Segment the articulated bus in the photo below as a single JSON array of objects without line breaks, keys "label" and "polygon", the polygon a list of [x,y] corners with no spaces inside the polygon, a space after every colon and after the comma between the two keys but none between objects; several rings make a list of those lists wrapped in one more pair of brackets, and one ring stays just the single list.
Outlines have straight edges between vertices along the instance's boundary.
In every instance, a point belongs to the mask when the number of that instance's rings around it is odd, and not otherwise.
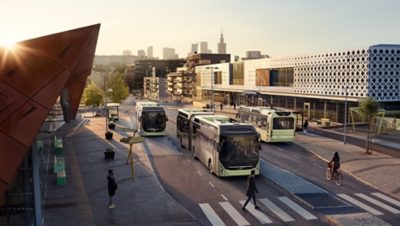
[{"label": "articulated bus", "polygon": [[295,116],[292,112],[281,110],[274,109],[269,107],[254,107],[240,106],[237,115],[241,122],[245,122],[250,123],[255,127],[257,131],[260,135],[261,140],[265,142],[290,142],[294,141],[296,125],[295,124]]},{"label": "articulated bus", "polygon": [[139,132],[141,136],[162,136],[166,135],[165,128],[166,130],[166,124],[168,120],[164,108],[155,102],[137,102],[136,105],[137,121],[136,125]]},{"label": "articulated bus", "polygon": [[187,149],[192,145],[189,142],[188,136],[189,130],[189,122],[193,116],[198,115],[211,115],[215,114],[212,111],[204,109],[178,109],[178,113],[176,123],[176,134],[177,138],[180,142],[181,146]]},{"label": "articulated bus", "polygon": [[255,170],[256,174],[259,174],[259,151],[261,147],[258,134],[254,127],[250,124],[240,123],[235,120],[223,115],[196,115],[190,119],[189,130],[189,138],[191,145],[190,151],[192,151],[194,157],[200,160],[204,165],[208,167],[209,171],[215,175],[224,177],[231,176],[241,176],[250,175],[251,170]]}]

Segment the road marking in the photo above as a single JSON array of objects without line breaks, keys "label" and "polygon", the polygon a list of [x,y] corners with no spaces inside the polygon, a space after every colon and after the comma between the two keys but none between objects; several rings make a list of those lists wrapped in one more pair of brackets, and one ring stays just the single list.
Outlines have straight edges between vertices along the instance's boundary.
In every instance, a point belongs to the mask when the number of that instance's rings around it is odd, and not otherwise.
[{"label": "road marking", "polygon": [[209,180],[208,184],[209,183],[211,187],[215,188],[215,185],[211,182]]},{"label": "road marking", "polygon": [[199,205],[203,212],[211,223],[212,225],[217,226],[225,226],[225,225],[221,219],[218,216],[208,203],[201,203]]},{"label": "road marking", "polygon": [[373,198],[372,198],[361,193],[356,193],[355,195],[368,201],[386,210],[395,214],[399,214],[400,212],[400,210],[394,208]]},{"label": "road marking", "polygon": [[[249,202],[247,205],[249,207],[245,209],[250,212],[261,224],[268,224],[272,223],[271,219],[269,218],[261,212],[260,211],[255,209],[253,204]],[[245,202],[244,199],[243,201],[239,201],[239,203],[243,206]]]},{"label": "road marking", "polygon": [[283,197],[279,197],[278,199],[288,206],[299,214],[305,219],[307,220],[311,220],[318,219],[308,211],[296,203],[291,200],[287,197],[285,196],[281,196]]},{"label": "road marking", "polygon": [[201,177],[202,175],[202,174],[198,169],[197,172]]},{"label": "road marking", "polygon": [[272,202],[268,199],[267,198],[263,198],[258,200],[269,209],[276,215],[280,218],[285,222],[295,221],[294,220],[294,219],[277,206]]},{"label": "road marking", "polygon": [[361,202],[345,194],[338,194],[338,196],[361,208],[374,215],[383,215],[383,213]]},{"label": "road marking", "polygon": [[226,201],[228,201],[228,199],[222,194],[221,193],[222,198]]},{"label": "road marking", "polygon": [[319,168],[325,168],[319,165],[319,164],[313,163],[313,165]]},{"label": "road marking", "polygon": [[246,225],[250,225],[248,221],[228,202],[219,202],[219,203],[223,208],[231,217],[239,226]]},{"label": "road marking", "polygon": [[392,198],[380,193],[374,192],[376,193],[370,193],[373,195],[382,199],[395,205],[400,207],[400,202]]}]

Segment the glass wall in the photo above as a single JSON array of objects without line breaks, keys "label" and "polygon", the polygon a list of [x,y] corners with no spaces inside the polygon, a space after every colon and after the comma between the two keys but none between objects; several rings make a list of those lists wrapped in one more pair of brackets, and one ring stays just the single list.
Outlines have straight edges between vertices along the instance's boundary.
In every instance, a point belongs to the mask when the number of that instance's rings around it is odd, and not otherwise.
[{"label": "glass wall", "polygon": [[270,74],[270,82],[271,86],[288,86],[292,87],[293,86],[294,68],[274,68],[276,69],[271,69]]}]

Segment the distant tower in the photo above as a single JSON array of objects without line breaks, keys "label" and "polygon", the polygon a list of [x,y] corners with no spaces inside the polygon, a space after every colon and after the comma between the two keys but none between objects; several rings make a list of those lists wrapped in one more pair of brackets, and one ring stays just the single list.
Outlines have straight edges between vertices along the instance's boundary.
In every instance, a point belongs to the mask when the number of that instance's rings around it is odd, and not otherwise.
[{"label": "distant tower", "polygon": [[198,51],[198,43],[193,43],[191,46],[191,53],[199,52]]},{"label": "distant tower", "polygon": [[138,50],[137,56],[139,56],[137,57],[141,59],[146,58],[146,54],[144,50]]},{"label": "distant tower", "polygon": [[153,46],[149,46],[147,49],[147,57],[151,59],[153,58]]},{"label": "distant tower", "polygon": [[204,41],[202,42],[200,42],[200,53],[211,53],[211,50],[208,49],[208,43]]},{"label": "distant tower", "polygon": [[224,39],[223,34],[221,31],[220,42],[218,44],[218,53],[221,54],[226,54],[226,43],[224,43]]}]

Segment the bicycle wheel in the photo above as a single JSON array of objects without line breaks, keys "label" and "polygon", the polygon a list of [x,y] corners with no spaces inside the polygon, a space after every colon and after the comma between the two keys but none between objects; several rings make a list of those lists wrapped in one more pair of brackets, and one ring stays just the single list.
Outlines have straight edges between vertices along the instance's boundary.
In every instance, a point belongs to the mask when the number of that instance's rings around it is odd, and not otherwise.
[{"label": "bicycle wheel", "polygon": [[341,185],[343,180],[342,173],[340,172],[338,172],[335,178],[335,181],[336,185],[340,186]]},{"label": "bicycle wheel", "polygon": [[328,168],[330,167],[326,168],[326,180],[331,180],[332,172],[330,168]]}]

